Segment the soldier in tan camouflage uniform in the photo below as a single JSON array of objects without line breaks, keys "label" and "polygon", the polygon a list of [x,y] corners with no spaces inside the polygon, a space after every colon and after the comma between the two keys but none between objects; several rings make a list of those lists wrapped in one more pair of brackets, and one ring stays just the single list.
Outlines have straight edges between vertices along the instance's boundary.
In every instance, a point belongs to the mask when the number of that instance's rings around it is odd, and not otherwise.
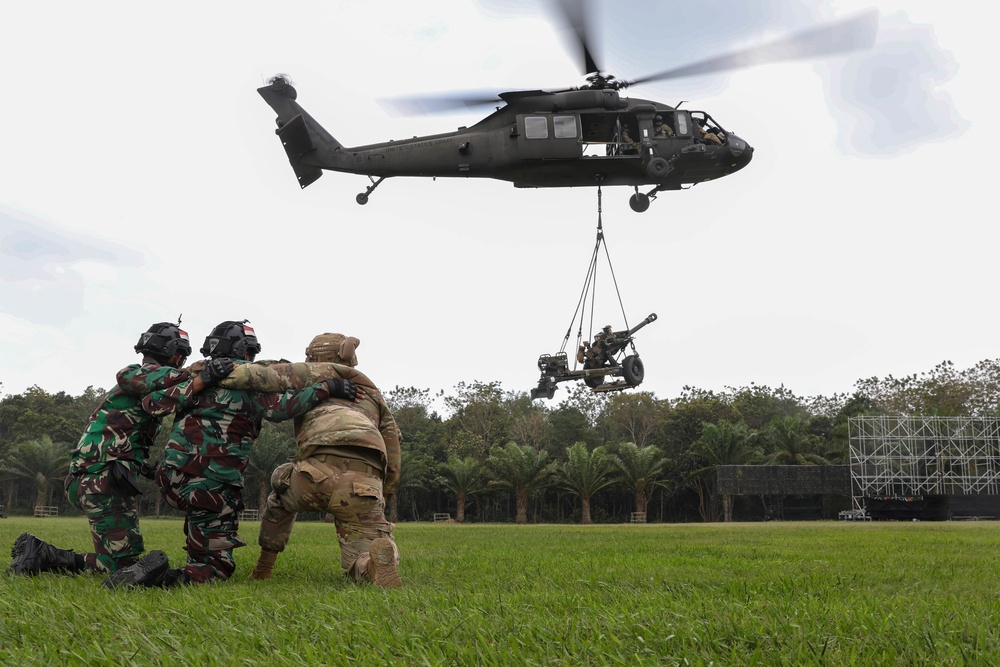
[{"label": "soldier in tan camouflage uniform", "polygon": [[[269,579],[279,553],[287,546],[297,511],[319,511],[333,514],[338,535],[343,573],[357,581],[370,581],[381,587],[392,588],[402,584],[398,571],[399,553],[393,538],[393,524],[385,519],[386,498],[397,493],[400,467],[400,433],[385,400],[373,382],[355,368],[358,339],[337,334],[323,334],[315,337],[306,350],[307,363],[271,365],[265,369],[244,367],[243,374],[255,375],[248,386],[258,389],[276,390],[275,381],[287,388],[302,386],[319,378],[342,377],[358,386],[357,402],[330,398],[294,421],[298,451],[293,461],[278,467],[271,476],[272,488],[261,523],[259,542],[262,550],[251,579]],[[227,382],[234,384],[247,380],[237,376]]]}]

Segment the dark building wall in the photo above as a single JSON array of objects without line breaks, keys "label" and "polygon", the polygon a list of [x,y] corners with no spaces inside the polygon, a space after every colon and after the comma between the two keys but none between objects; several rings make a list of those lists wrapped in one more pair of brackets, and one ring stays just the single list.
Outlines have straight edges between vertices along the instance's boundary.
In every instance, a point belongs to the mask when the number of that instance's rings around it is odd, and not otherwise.
[{"label": "dark building wall", "polygon": [[782,466],[751,465],[753,466],[718,466],[717,471],[717,487],[719,493],[731,495],[836,495],[851,496],[851,467],[847,465],[816,465]]}]

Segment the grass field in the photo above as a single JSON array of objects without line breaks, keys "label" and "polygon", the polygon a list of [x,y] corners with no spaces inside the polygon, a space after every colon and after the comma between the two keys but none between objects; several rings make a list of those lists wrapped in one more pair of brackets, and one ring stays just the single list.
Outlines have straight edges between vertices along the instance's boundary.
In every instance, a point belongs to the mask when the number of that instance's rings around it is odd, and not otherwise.
[{"label": "grass field", "polygon": [[[340,576],[332,524],[300,523],[271,580],[253,583],[246,579],[258,552],[255,545],[236,551],[240,569],[229,583],[167,590],[107,591],[94,576],[0,577],[0,664],[7,665],[674,665],[1000,665],[1000,573],[1000,525],[990,522],[962,523],[769,523],[763,524],[550,526],[399,524],[395,536],[403,554],[404,588],[390,591],[352,584]],[[24,529],[61,546],[85,550],[90,542],[84,518],[11,519],[0,520],[0,542],[4,551]],[[183,561],[181,522],[146,518],[143,528],[148,548],[165,548],[173,564]],[[243,524],[243,536],[253,545],[257,524]]]}]

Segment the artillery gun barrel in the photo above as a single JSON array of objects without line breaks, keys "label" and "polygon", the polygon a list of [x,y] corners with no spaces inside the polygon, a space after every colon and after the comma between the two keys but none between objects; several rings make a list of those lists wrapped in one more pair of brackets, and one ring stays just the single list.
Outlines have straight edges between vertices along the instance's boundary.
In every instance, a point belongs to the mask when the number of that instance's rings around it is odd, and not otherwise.
[{"label": "artillery gun barrel", "polygon": [[643,320],[636,325],[627,332],[629,336],[633,335],[642,328],[648,324],[656,320],[658,316],[654,313],[651,313],[648,317]]}]

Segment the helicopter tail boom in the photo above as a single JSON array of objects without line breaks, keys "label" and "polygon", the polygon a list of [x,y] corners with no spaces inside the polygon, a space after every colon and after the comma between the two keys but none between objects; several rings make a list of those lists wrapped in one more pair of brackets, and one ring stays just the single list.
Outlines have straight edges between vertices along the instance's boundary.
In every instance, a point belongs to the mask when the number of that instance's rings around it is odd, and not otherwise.
[{"label": "helicopter tail boom", "polygon": [[281,141],[301,188],[304,188],[317,180],[322,174],[322,168],[334,168],[339,161],[337,151],[343,146],[305,111],[296,101],[296,90],[282,77],[276,77],[267,85],[256,90],[277,114],[276,122],[278,126],[276,133]]}]

